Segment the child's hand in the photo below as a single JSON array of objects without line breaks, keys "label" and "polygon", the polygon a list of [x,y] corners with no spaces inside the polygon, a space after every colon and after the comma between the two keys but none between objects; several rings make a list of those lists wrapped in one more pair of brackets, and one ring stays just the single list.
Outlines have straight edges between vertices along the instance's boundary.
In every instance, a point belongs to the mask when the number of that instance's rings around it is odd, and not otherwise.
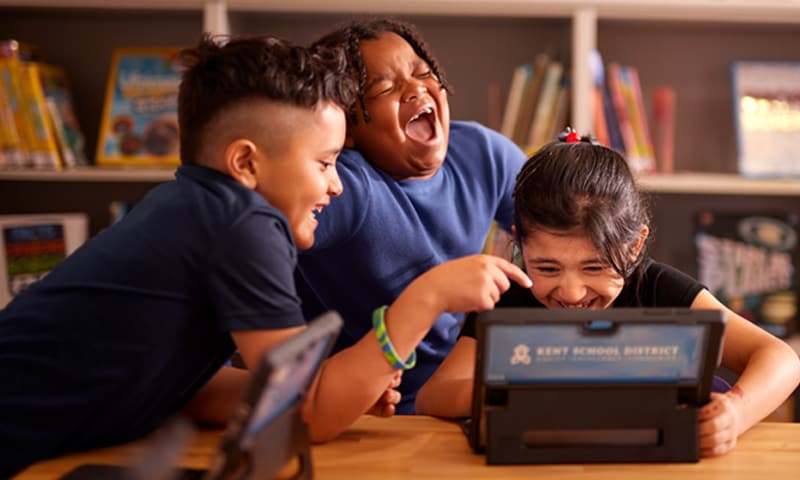
[{"label": "child's hand", "polygon": [[389,385],[378,400],[375,403],[366,413],[372,415],[383,417],[390,417],[394,415],[395,411],[395,407],[400,401],[402,397],[401,393],[395,389],[400,385],[402,377],[402,370],[397,370],[392,378],[392,380]]},{"label": "child's hand", "polygon": [[710,402],[701,408],[698,413],[699,431],[699,444],[701,457],[709,457],[722,455],[728,452],[735,446],[738,434],[739,416],[736,404],[738,397],[735,388],[726,394],[712,393]]},{"label": "child's hand", "polygon": [[437,292],[440,296],[442,311],[457,312],[482,311],[492,309],[501,296],[510,286],[510,280],[514,281],[525,287],[529,287],[533,284],[526,274],[519,267],[497,256],[480,254],[470,256],[446,262],[435,267],[422,276],[420,280],[425,281],[433,292]]}]

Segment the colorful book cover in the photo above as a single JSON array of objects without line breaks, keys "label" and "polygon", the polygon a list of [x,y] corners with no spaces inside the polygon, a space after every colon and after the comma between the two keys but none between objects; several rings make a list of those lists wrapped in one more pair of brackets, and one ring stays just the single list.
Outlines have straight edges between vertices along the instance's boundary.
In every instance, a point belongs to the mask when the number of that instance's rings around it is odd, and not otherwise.
[{"label": "colorful book cover", "polygon": [[22,215],[0,215],[0,291],[0,308],[4,307],[16,295],[33,283],[42,278],[86,240],[88,233],[88,218],[85,214],[73,213]]},{"label": "colorful book cover", "polygon": [[96,164],[106,166],[163,166],[179,164],[179,137],[177,117],[177,98],[181,72],[181,63],[178,55],[180,48],[165,48],[126,48],[115,51],[112,61],[98,140]]},{"label": "colorful book cover", "polygon": [[25,124],[23,132],[26,137],[30,166],[35,168],[52,169],[60,169],[62,165],[56,134],[47,105],[39,74],[39,64],[35,62],[14,62],[12,68],[18,77],[22,103],[22,109],[25,115]]},{"label": "colorful book cover", "polygon": [[[3,88],[9,111],[5,115],[10,115],[14,125],[9,125],[7,129],[9,146],[7,151],[11,153],[8,166],[16,168],[29,166],[33,163],[30,159],[30,152],[26,133],[28,120],[25,111],[17,70],[14,66],[19,61],[12,58],[0,58],[0,83]],[[11,132],[16,133],[13,137]]]},{"label": "colorful book cover", "polygon": [[800,93],[800,61],[738,61],[732,63],[732,84],[739,170],[742,175],[752,177],[800,177]]},{"label": "colorful book cover", "polygon": [[[16,101],[13,92],[8,92],[4,80],[0,77],[0,168],[4,169],[13,168],[23,164],[23,157],[25,153],[21,138],[16,125],[14,110],[17,106],[11,103]],[[0,67],[0,76],[3,75],[2,67]]]},{"label": "colorful book cover", "polygon": [[654,89],[652,97],[653,127],[653,143],[656,162],[659,172],[664,173],[674,173],[674,161],[676,92],[674,87],[668,86],[661,86]]},{"label": "colorful book cover", "polygon": [[647,113],[644,107],[643,96],[637,68],[631,66],[627,66],[622,69],[625,86],[626,84],[626,99],[631,116],[632,124],[636,138],[638,149],[644,157],[643,173],[652,173],[656,170],[654,150],[647,118]]},{"label": "colorful book cover", "polygon": [[74,104],[71,86],[66,71],[58,66],[42,63],[37,64],[40,80],[56,136],[58,141],[63,165],[67,167],[78,165],[89,165],[85,152],[85,139],[74,110]]},{"label": "colorful book cover", "polygon": [[610,96],[616,117],[618,127],[624,147],[625,154],[631,168],[636,174],[644,170],[645,164],[642,153],[639,151],[625,98],[623,79],[621,74],[622,66],[616,63],[609,63],[607,66],[607,83]]},{"label": "colorful book cover", "polygon": [[786,338],[795,330],[798,300],[796,279],[797,257],[797,235],[798,217],[794,214],[773,213],[755,214],[703,211],[697,215],[694,241],[697,254],[697,278],[713,294],[731,309],[777,336]]}]

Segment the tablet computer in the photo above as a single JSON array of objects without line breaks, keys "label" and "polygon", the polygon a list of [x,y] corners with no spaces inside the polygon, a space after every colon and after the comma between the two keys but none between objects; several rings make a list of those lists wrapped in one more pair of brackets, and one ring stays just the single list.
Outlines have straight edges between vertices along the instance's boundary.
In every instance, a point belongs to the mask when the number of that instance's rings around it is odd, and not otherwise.
[{"label": "tablet computer", "polygon": [[175,468],[175,462],[190,436],[186,435],[184,427],[175,435],[174,423],[166,425],[172,433],[155,436],[151,446],[127,466],[90,464],[81,465],[64,476],[61,480],[111,480],[115,479],[142,480],[190,478],[207,480],[273,478],[295,457],[299,457],[297,478],[311,478],[308,433],[300,414],[300,408],[308,390],[323,360],[327,357],[342,327],[342,319],[336,312],[330,311],[309,322],[306,328],[265,352],[238,407],[236,416],[227,425],[223,438],[210,468],[206,470]]},{"label": "tablet computer", "polygon": [[618,387],[628,389],[641,387],[650,392],[663,389],[666,395],[677,395],[677,402],[689,405],[700,406],[708,401],[714,372],[719,363],[726,316],[721,311],[680,308],[622,308],[595,310],[575,309],[499,308],[478,314],[476,321],[477,345],[472,412],[466,431],[472,448],[480,452],[486,447],[486,413],[493,409],[504,408],[510,394],[516,390],[559,392],[579,391],[583,392],[604,391]]}]

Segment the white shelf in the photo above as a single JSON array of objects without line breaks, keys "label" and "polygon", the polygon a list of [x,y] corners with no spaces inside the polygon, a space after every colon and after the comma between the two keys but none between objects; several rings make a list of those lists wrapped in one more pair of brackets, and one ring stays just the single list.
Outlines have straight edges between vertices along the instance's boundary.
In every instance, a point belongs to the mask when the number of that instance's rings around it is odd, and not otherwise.
[{"label": "white shelf", "polygon": [[674,174],[664,174],[642,175],[636,180],[642,190],[653,193],[692,194],[705,195],[749,195],[772,196],[800,196],[800,179],[752,179],[733,174],[695,173],[678,173]]},{"label": "white shelf", "polygon": [[568,17],[581,10],[594,9],[600,19],[645,19],[652,20],[769,22],[792,23],[800,22],[800,5],[797,0],[0,0],[0,6],[23,7],[78,8],[112,8],[146,10],[177,9],[192,9],[203,10],[207,4],[221,4],[231,11],[269,11],[339,13],[379,13],[445,15],[514,16],[545,16]]},{"label": "white shelf", "polygon": [[92,167],[78,167],[63,171],[45,170],[0,170],[0,181],[31,181],[54,182],[164,182],[174,179],[175,167],[151,168]]}]

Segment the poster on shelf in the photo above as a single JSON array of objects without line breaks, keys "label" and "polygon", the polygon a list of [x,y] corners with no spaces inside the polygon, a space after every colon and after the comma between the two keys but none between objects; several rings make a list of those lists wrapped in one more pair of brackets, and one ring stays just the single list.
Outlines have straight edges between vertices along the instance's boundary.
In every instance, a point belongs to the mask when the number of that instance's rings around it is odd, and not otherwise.
[{"label": "poster on shelf", "polygon": [[772,212],[768,213],[748,213],[701,211],[696,216],[694,240],[697,256],[697,280],[723,303],[742,316],[781,338],[786,338],[796,330],[798,297],[796,277],[797,263],[797,239],[798,215],[791,213]]},{"label": "poster on shelf", "polygon": [[732,85],[739,171],[743,176],[767,178],[800,177],[800,92],[800,61],[736,61],[731,64]]},{"label": "poster on shelf", "polygon": [[179,164],[179,134],[177,116],[177,99],[182,67],[179,56],[180,48],[175,47],[151,48],[123,48],[115,50],[112,61],[103,109],[96,155],[96,164],[102,166],[173,166]]},{"label": "poster on shelf", "polygon": [[0,215],[0,290],[0,309],[6,306],[11,299],[32,284],[46,275],[60,262],[86,241],[88,234],[88,215],[81,213],[55,213],[49,214],[15,215]]}]

